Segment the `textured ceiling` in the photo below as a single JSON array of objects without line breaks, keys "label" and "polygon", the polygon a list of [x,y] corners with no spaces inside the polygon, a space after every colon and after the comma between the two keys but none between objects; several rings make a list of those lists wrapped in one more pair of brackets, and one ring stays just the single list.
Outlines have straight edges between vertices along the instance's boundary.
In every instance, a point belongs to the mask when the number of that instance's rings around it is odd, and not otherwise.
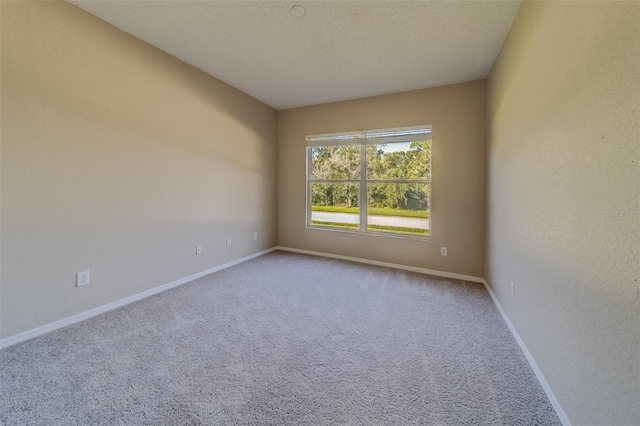
[{"label": "textured ceiling", "polygon": [[[388,1],[297,1],[70,1],[75,5],[150,44],[218,78],[277,109],[330,102],[442,85],[485,78],[491,69],[521,2],[515,1],[426,1],[422,2]],[[296,4],[304,6],[307,15],[297,18],[290,10]]]}]

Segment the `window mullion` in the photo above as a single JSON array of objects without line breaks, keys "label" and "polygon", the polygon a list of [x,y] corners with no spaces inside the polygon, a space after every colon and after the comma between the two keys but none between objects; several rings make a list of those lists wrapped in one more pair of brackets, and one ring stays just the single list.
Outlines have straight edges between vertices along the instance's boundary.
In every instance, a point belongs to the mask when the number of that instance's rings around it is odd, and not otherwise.
[{"label": "window mullion", "polygon": [[363,142],[361,145],[361,160],[360,183],[360,231],[367,231],[367,203],[366,172],[367,168],[366,161],[366,146]]},{"label": "window mullion", "polygon": [[314,179],[310,181],[313,183],[355,183],[359,184],[361,180],[347,179]]},{"label": "window mullion", "polygon": [[431,184],[430,180],[418,180],[396,179],[379,179],[377,180],[370,180],[366,181],[369,183],[400,184]]}]

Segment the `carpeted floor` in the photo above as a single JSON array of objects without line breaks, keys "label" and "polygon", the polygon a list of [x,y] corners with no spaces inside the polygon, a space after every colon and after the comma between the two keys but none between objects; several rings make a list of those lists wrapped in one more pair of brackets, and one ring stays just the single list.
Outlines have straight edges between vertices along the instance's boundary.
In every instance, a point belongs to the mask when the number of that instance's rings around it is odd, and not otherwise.
[{"label": "carpeted floor", "polygon": [[560,423],[533,372],[482,285],[342,261],[281,252],[274,252],[130,305],[0,351],[0,423],[8,425],[413,425],[556,425]]}]

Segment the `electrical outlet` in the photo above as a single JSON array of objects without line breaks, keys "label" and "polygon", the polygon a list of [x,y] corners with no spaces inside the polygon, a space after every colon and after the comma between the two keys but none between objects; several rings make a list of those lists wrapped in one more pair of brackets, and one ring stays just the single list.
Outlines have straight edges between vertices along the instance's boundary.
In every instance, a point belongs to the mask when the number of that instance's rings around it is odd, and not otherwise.
[{"label": "electrical outlet", "polygon": [[256,232],[254,232],[253,237],[254,240],[257,240],[258,238],[258,233]]},{"label": "electrical outlet", "polygon": [[194,254],[199,255],[202,253],[202,247],[201,245],[197,245],[196,248],[196,253]]},{"label": "electrical outlet", "polygon": [[89,271],[85,271],[83,272],[78,272],[76,276],[76,286],[78,287],[88,285],[90,282],[90,273]]},{"label": "electrical outlet", "polygon": [[447,256],[447,247],[441,247],[441,256]]},{"label": "electrical outlet", "polygon": [[511,284],[511,294],[513,299],[517,298],[516,297],[516,294],[515,283],[513,282],[509,283]]},{"label": "electrical outlet", "polygon": [[232,239],[228,238],[226,240],[226,246],[229,247],[231,246],[231,240]]}]

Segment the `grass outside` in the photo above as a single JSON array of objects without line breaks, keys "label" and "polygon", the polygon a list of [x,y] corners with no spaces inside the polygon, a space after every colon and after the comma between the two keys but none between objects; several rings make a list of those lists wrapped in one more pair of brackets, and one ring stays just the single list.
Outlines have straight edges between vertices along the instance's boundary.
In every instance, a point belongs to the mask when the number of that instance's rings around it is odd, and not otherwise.
[{"label": "grass outside", "polygon": [[[405,217],[424,218],[429,218],[429,211],[419,210],[406,210],[389,208],[369,207],[367,211],[369,215]],[[327,206],[312,206],[312,211],[319,211],[339,213],[359,213],[360,207]],[[406,228],[410,230],[415,228]]]},{"label": "grass outside", "polygon": [[[429,236],[429,229],[413,228],[392,226],[376,225],[369,225],[368,230],[380,232],[386,232],[398,234],[421,236]],[[359,224],[318,221],[312,221],[312,225],[346,229],[359,229],[360,225]]]}]

